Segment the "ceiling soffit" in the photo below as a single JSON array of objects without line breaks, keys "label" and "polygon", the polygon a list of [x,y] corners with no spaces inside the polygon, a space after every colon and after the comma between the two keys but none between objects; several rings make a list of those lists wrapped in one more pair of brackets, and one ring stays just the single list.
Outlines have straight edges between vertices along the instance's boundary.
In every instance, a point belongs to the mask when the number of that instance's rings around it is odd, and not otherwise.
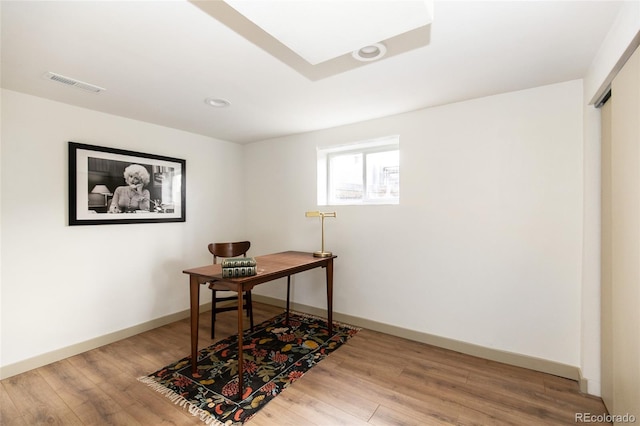
[{"label": "ceiling soffit", "polygon": [[[313,53],[305,54],[306,59],[267,31],[259,26],[225,1],[204,1],[190,0],[190,2],[218,21],[260,48],[289,66],[307,78],[313,81],[325,78],[367,65],[373,62],[363,62],[354,58],[351,51],[342,54],[348,44],[337,45],[332,51],[317,54]],[[362,40],[370,40],[360,47],[371,44],[382,42],[386,48],[386,54],[375,62],[387,59],[396,55],[429,45],[431,30],[432,4],[424,1],[413,0],[404,2],[387,2],[396,4],[402,11],[402,4],[411,6],[411,11],[416,12],[416,3],[422,5],[423,16],[414,21],[413,28],[405,32],[406,26],[395,27],[391,30],[387,29],[382,32],[370,31],[368,35],[357,36]],[[382,34],[390,34],[390,32],[405,31],[384,39],[377,39]],[[366,8],[368,4],[376,2],[362,1],[355,1],[354,3]],[[317,44],[319,40],[326,41],[322,37],[314,39],[310,38],[308,42]],[[336,30],[329,21],[325,26],[332,31]],[[302,52],[307,46],[297,45],[296,50]],[[341,2],[320,2],[339,6]],[[353,26],[358,27],[357,19],[352,18]],[[337,8],[335,13],[339,14],[345,11]],[[353,10],[348,8],[349,15],[353,16]],[[357,16],[367,17],[366,12]],[[329,59],[324,59],[333,56],[331,52],[338,55]],[[424,25],[416,26],[421,21]],[[371,30],[370,24],[366,29]],[[292,30],[289,34],[296,31]]]}]

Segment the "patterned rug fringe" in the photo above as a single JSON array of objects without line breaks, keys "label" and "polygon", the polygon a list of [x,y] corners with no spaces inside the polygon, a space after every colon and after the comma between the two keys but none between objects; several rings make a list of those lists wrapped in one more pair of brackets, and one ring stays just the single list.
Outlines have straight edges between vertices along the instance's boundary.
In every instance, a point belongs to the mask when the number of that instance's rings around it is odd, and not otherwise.
[{"label": "patterned rug fringe", "polygon": [[220,426],[224,426],[224,424],[213,417],[210,413],[195,406],[180,395],[160,384],[150,377],[145,376],[137,378],[137,380],[143,383],[155,391],[166,397],[176,405],[187,409],[189,413],[195,417],[199,417],[206,425]]}]

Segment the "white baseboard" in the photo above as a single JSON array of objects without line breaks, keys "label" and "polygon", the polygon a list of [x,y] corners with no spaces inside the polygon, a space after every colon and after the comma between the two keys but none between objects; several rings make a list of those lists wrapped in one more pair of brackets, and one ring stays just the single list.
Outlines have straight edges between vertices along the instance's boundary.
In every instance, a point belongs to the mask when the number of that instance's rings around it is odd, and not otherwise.
[{"label": "white baseboard", "polygon": [[[406,329],[354,316],[334,312],[334,320],[364,328],[420,342],[466,354],[554,375],[578,381],[581,391],[587,393],[587,380],[582,377],[580,368],[542,359],[484,347],[443,337]],[[0,379],[4,379],[90,350],[189,317],[189,309],[86,341],[50,352],[12,364],[0,367]],[[326,316],[326,310],[292,302],[291,309],[319,316]],[[284,308],[286,303],[284,300],[253,294],[254,301]],[[211,303],[207,303],[200,306],[200,313],[211,309]]]},{"label": "white baseboard", "polygon": [[[333,316],[334,320],[346,323],[360,327],[427,344],[486,359],[550,374],[570,379],[578,382],[581,390],[586,393],[586,387],[587,381],[583,378],[579,367],[559,363],[552,361],[485,347],[452,339],[406,329],[366,319],[339,313],[334,311]],[[290,309],[315,315],[326,317],[326,309],[321,309],[306,305],[291,303]],[[254,301],[285,308],[286,301],[261,295],[253,294]]]},{"label": "white baseboard", "polygon": [[[184,310],[131,327],[111,333],[92,339],[59,349],[8,365],[0,367],[0,379],[4,379],[81,353],[139,334],[143,332],[157,328],[167,324],[181,320],[190,316],[190,310]],[[204,312],[211,309],[211,302],[200,305],[200,312]]]}]

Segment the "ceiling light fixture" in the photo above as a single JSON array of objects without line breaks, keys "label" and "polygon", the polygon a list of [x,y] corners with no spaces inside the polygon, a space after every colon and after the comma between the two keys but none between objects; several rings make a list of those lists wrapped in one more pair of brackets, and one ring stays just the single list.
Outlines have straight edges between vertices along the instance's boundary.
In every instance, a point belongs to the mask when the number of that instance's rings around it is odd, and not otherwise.
[{"label": "ceiling light fixture", "polygon": [[210,106],[217,108],[223,108],[227,107],[231,105],[230,101],[220,98],[205,98],[205,103]]},{"label": "ceiling light fixture", "polygon": [[376,44],[369,45],[362,48],[353,52],[352,56],[357,60],[365,62],[372,61],[379,59],[384,56],[387,50],[385,45],[382,43],[374,43]]}]

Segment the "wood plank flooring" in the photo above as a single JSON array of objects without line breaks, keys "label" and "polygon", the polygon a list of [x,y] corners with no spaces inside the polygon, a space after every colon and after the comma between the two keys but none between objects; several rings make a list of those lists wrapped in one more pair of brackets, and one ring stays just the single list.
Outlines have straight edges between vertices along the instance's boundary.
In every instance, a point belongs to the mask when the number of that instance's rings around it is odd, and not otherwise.
[{"label": "wood plank flooring", "polygon": [[[607,413],[601,399],[579,393],[577,382],[494,362],[363,329],[345,345],[325,359],[272,401],[248,422],[248,426],[381,425],[542,425],[576,424],[575,413]],[[189,351],[189,321],[183,320],[1,381],[0,392],[0,424],[5,426],[51,424],[66,425],[203,425],[201,421],[136,379],[187,355]],[[236,316],[231,312],[219,315],[215,333],[220,339],[235,332]],[[281,312],[280,308],[254,302],[254,315],[257,324]],[[200,348],[210,345],[209,312],[201,315]]]}]

